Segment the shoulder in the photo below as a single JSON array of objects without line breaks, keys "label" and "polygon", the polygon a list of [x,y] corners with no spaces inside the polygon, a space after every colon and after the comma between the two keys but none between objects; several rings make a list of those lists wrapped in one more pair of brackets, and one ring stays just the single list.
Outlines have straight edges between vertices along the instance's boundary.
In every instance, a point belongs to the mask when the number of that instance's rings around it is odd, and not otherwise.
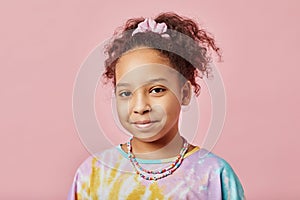
[{"label": "shoulder", "polygon": [[196,166],[201,167],[208,167],[212,169],[220,169],[220,170],[224,168],[231,168],[231,167],[227,161],[219,156],[203,148],[195,147],[199,149],[196,151],[188,157],[189,162],[193,162]]},{"label": "shoulder", "polygon": [[235,172],[231,166],[226,160],[215,154],[204,149],[199,149],[198,151],[188,157],[189,163],[192,167],[191,171],[194,171],[195,175],[194,177],[199,177],[199,180],[203,180],[203,176],[207,178],[207,184],[209,181],[209,185],[214,186],[215,193],[217,188],[221,189],[222,199],[238,199],[236,200],[244,199],[244,191],[241,183],[238,177]]},{"label": "shoulder", "polygon": [[206,174],[217,179],[221,182],[227,182],[229,181],[234,182],[238,182],[239,184],[239,180],[236,174],[231,166],[226,160],[215,154],[206,150],[207,149],[199,149],[198,151],[188,157],[189,158],[187,163],[186,164],[186,168],[188,164],[196,173],[205,174]]},{"label": "shoulder", "polygon": [[[213,170],[217,175],[222,191],[222,198],[225,199],[235,199],[240,200],[245,198],[244,195],[244,191],[241,183],[237,175],[234,170],[228,162],[224,159],[213,153],[206,150],[202,150],[202,153],[198,153],[200,154],[200,159],[199,157],[200,162],[203,158],[203,162],[205,162],[210,163],[213,169]],[[202,155],[207,154],[204,156]]]},{"label": "shoulder", "polygon": [[99,168],[107,166],[114,165],[115,162],[118,161],[123,158],[119,151],[118,151],[117,147],[113,147],[97,153],[91,155],[82,162],[77,171],[78,172],[83,174],[90,173],[93,168]]}]

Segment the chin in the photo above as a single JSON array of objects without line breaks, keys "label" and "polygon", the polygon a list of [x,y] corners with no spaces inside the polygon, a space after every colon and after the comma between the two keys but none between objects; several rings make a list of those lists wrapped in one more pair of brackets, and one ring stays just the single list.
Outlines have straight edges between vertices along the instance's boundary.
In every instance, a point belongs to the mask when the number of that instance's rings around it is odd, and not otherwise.
[{"label": "chin", "polygon": [[142,142],[146,142],[149,143],[154,142],[161,139],[163,137],[161,133],[156,133],[158,134],[154,134],[149,137],[148,138],[146,134],[143,134],[142,136],[138,134],[134,134],[133,137],[138,140]]}]

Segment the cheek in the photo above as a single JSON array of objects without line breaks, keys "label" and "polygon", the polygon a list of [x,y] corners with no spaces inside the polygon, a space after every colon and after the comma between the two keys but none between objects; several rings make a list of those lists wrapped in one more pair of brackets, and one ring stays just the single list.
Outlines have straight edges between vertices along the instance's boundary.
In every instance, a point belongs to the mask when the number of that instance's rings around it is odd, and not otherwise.
[{"label": "cheek", "polygon": [[117,112],[119,117],[121,121],[127,118],[129,114],[129,110],[128,103],[125,101],[117,101],[119,100],[116,101],[117,107],[116,105],[117,109]]},{"label": "cheek", "polygon": [[179,115],[180,113],[181,107],[180,103],[176,97],[172,95],[172,96],[167,97],[162,100],[161,100],[158,102],[156,102],[156,106],[154,107],[156,111],[161,111],[159,112],[164,113],[164,115],[168,115],[168,116],[173,118]]},{"label": "cheek", "polygon": [[166,102],[168,106],[168,107],[175,108],[175,107],[177,108],[181,106],[181,102],[180,100],[181,96],[179,92],[175,91],[173,92],[168,94],[168,96],[166,98]]},{"label": "cheek", "polygon": [[166,111],[169,115],[173,116],[177,117],[175,116],[179,116],[181,109],[181,105],[177,98],[174,95],[172,98],[168,99],[168,101],[166,105]]}]

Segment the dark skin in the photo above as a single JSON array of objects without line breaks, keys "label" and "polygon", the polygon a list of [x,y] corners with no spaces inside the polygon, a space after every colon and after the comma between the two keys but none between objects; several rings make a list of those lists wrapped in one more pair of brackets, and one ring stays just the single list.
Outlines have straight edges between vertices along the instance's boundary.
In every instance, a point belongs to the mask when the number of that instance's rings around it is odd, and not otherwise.
[{"label": "dark skin", "polygon": [[[127,146],[127,145],[128,144],[124,143],[120,145],[122,146],[121,147],[124,152],[127,152],[128,151]],[[188,154],[190,152],[195,148],[197,147],[191,144],[190,143],[187,151]]]},{"label": "dark skin", "polygon": [[[187,80],[183,85],[179,80],[178,74],[172,69],[170,61],[166,57],[162,57],[158,51],[148,48],[138,48],[123,55],[117,62],[115,74],[117,101],[119,118],[124,128],[131,132],[134,137],[131,144],[133,148],[133,153],[148,153],[153,152],[153,159],[156,159],[155,152],[161,150],[157,156],[173,157],[179,154],[181,148],[181,141],[178,128],[178,123],[181,105],[188,105],[190,101],[191,85]],[[137,121],[140,119],[151,119],[151,114],[156,117],[159,128],[148,131],[146,135],[143,130],[139,131],[130,121]],[[173,145],[167,149],[163,149],[174,140],[178,145]],[[122,148],[127,153],[127,146],[123,143]],[[196,147],[190,144],[188,152]],[[159,108],[163,108],[164,114],[162,115]],[[140,77],[135,77],[137,72]],[[141,137],[135,137],[135,134]],[[151,78],[148,77],[151,73]]]}]

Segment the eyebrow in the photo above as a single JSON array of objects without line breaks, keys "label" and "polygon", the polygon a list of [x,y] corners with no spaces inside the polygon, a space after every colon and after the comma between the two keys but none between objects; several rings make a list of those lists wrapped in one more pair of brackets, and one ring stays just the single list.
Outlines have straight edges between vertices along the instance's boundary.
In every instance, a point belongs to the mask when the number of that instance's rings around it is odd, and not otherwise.
[{"label": "eyebrow", "polygon": [[[153,78],[155,79],[151,79],[144,82],[143,85],[146,84],[157,82],[168,82],[168,80],[164,78]],[[124,82],[123,84],[122,82],[115,85],[117,86],[115,87],[128,86],[131,84]]]}]

